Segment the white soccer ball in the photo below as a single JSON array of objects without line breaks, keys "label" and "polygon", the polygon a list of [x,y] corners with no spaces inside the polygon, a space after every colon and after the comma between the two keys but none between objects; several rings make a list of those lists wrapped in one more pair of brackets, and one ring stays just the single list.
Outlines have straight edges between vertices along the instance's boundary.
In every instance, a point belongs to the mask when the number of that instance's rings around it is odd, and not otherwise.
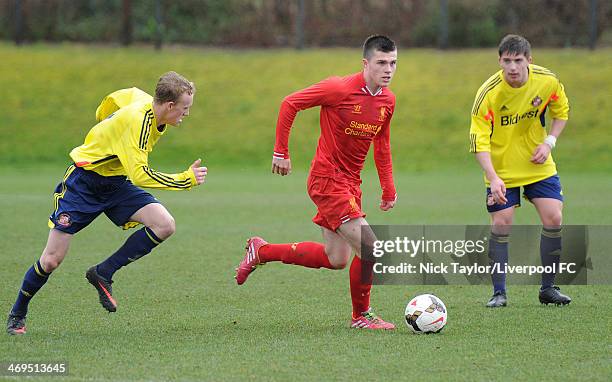
[{"label": "white soccer ball", "polygon": [[405,321],[409,328],[415,333],[439,333],[447,323],[447,311],[443,302],[437,297],[431,294],[424,294],[415,297],[410,301],[406,307],[405,314]]}]

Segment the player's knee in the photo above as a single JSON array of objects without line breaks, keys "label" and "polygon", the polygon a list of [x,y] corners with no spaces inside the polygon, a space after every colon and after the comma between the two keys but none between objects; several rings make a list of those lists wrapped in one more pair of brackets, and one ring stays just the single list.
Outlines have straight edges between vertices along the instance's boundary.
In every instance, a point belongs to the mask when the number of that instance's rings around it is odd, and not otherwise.
[{"label": "player's knee", "polygon": [[326,252],[331,266],[335,269],[343,269],[347,266],[351,253],[350,249],[348,250],[341,248],[326,248]]},{"label": "player's knee", "polygon": [[43,268],[44,272],[50,273],[52,272],[59,267],[62,262],[63,258],[56,253],[45,253],[40,259],[40,263]]},{"label": "player's knee", "polygon": [[513,221],[513,220],[512,216],[499,215],[497,216],[493,216],[492,221],[493,226],[503,227],[506,226],[511,226]]},{"label": "player's knee", "polygon": [[164,234],[165,238],[166,238],[172,235],[176,232],[176,224],[174,218],[170,215],[164,222],[164,223],[162,227]]},{"label": "player's knee", "polygon": [[154,227],[151,227],[155,233],[160,239],[164,240],[174,234],[176,230],[176,226],[174,218],[169,214],[162,219],[161,219],[156,223]]},{"label": "player's knee", "polygon": [[561,226],[562,222],[562,213],[561,211],[557,211],[555,212],[550,214],[546,216],[543,220],[543,225],[545,226],[552,227],[556,227]]},{"label": "player's knee", "polygon": [[334,258],[330,257],[329,260],[330,263],[333,268],[338,270],[346,268],[346,267],[348,263],[348,258]]}]

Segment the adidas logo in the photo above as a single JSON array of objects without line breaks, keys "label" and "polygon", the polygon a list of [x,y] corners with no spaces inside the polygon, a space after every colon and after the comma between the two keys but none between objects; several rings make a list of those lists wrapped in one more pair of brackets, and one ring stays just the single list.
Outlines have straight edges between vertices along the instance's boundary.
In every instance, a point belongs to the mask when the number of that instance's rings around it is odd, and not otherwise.
[{"label": "adidas logo", "polygon": [[508,108],[504,105],[503,105],[500,110],[501,111],[508,111]]}]

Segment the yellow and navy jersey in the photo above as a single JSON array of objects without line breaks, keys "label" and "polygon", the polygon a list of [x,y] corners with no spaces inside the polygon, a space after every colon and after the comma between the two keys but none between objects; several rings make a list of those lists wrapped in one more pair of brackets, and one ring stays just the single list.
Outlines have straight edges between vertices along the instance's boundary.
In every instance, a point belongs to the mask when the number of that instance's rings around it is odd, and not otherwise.
[{"label": "yellow and navy jersey", "polygon": [[136,88],[120,90],[106,97],[102,102],[96,113],[96,118],[103,119],[92,128],[86,136],[84,144],[73,149],[70,155],[76,166],[93,171],[103,176],[125,175],[131,180],[133,184],[141,187],[174,190],[186,190],[192,188],[196,183],[195,175],[190,168],[179,174],[169,174],[156,171],[150,168],[148,164],[148,155],[166,130],[166,125],[158,126],[152,107],[152,97]]},{"label": "yellow and navy jersey", "polygon": [[[521,88],[513,88],[504,79],[502,69],[493,75],[481,86],[476,95],[471,114],[470,141],[470,152],[490,152],[494,169],[507,187],[516,187],[537,182],[556,174],[556,167],[551,154],[544,164],[534,164],[530,160],[537,146],[542,144],[547,134],[545,127],[545,114],[549,109],[551,119],[568,120],[569,104],[562,84],[554,73],[543,67],[530,64],[528,81]],[[485,183],[489,184],[485,177]]]}]

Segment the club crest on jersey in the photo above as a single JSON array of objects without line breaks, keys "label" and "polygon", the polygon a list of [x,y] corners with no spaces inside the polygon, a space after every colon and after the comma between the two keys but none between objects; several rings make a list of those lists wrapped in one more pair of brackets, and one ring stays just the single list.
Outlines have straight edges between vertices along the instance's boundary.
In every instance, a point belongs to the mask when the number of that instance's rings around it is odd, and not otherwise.
[{"label": "club crest on jersey", "polygon": [[57,221],[57,222],[60,226],[65,227],[69,227],[71,224],[71,218],[69,214],[67,213],[62,213],[58,216]]},{"label": "club crest on jersey", "polygon": [[384,106],[380,108],[380,113],[377,121],[384,122],[386,118],[386,109]]},{"label": "club crest on jersey", "polygon": [[352,113],[355,114],[360,114],[362,113],[361,109],[361,105],[354,105],[353,108]]},{"label": "club crest on jersey", "polygon": [[532,106],[537,107],[542,104],[542,99],[538,96],[536,96],[531,102]]}]

